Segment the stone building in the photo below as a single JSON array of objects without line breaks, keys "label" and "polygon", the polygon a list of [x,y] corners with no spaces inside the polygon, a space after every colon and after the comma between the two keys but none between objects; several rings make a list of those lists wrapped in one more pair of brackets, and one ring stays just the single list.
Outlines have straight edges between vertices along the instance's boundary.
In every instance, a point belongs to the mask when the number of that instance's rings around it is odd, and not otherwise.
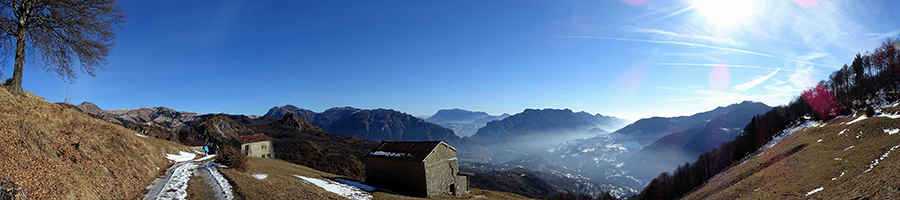
[{"label": "stone building", "polygon": [[366,161],[366,183],[374,186],[379,187],[413,196],[425,197],[439,195],[446,195],[461,196],[468,193],[467,178],[473,174],[459,171],[455,148],[441,141],[411,142],[383,141],[365,155]]},{"label": "stone building", "polygon": [[240,149],[242,153],[248,156],[253,157],[272,158],[274,154],[274,148],[272,145],[271,138],[265,135],[261,134],[254,134],[252,135],[236,136],[227,142],[227,144],[235,147]]}]

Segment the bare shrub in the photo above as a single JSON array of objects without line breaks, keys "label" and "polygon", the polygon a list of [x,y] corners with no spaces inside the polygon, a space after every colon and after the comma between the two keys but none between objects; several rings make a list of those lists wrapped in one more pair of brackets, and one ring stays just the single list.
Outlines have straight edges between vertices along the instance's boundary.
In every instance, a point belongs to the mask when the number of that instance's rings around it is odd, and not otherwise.
[{"label": "bare shrub", "polygon": [[247,156],[242,153],[238,150],[231,146],[227,146],[220,150],[218,155],[216,157],[216,162],[222,164],[226,165],[239,171],[243,172],[247,172],[248,169]]}]

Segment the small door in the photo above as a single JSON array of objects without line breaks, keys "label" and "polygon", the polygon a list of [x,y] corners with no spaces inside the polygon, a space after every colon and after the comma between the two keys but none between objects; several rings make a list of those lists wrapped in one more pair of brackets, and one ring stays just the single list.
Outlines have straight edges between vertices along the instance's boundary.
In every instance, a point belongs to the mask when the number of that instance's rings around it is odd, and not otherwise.
[{"label": "small door", "polygon": [[451,195],[456,196],[457,196],[456,191],[456,185],[454,184],[450,184],[449,188],[450,186],[449,190],[451,194]]}]

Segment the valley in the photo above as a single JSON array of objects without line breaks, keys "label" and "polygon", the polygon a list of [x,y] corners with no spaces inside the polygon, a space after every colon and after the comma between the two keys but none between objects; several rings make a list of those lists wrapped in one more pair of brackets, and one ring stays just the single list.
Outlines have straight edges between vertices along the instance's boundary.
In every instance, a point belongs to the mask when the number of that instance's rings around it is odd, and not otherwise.
[{"label": "valley", "polygon": [[[186,144],[192,141],[202,141],[220,144],[234,136],[262,133],[274,139],[275,158],[363,181],[365,161],[361,156],[378,141],[444,141],[459,149],[461,170],[477,173],[472,180],[473,187],[516,193],[531,197],[544,197],[553,195],[559,190],[575,194],[584,193],[596,196],[604,192],[622,198],[637,194],[654,176],[691,159],[718,143],[728,141],[736,136],[751,117],[766,111],[771,107],[755,102],[744,102],[689,116],[669,118],[650,118],[631,122],[613,117],[561,109],[528,109],[513,115],[492,116],[485,113],[456,109],[441,110],[424,120],[395,110],[381,109],[368,110],[349,107],[332,108],[319,113],[289,105],[272,107],[262,116],[215,114],[198,114],[173,110],[161,107],[131,109],[103,110],[95,105],[85,102],[78,106],[82,111],[139,131],[145,130],[149,136]],[[462,124],[476,125],[484,123],[473,135],[461,137],[450,128]],[[489,177],[516,174],[530,179],[495,179]]]}]

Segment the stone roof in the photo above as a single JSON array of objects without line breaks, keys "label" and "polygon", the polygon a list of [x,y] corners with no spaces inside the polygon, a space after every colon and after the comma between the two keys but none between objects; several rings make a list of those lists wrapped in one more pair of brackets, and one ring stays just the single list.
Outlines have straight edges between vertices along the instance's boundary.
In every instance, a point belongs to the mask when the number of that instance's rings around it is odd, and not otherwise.
[{"label": "stone roof", "polygon": [[417,142],[395,141],[383,141],[378,144],[371,151],[366,154],[366,156],[381,157],[404,160],[423,161],[428,157],[437,146],[443,144],[450,148],[451,150],[456,151],[456,149],[449,145],[440,141],[423,141]]},{"label": "stone roof", "polygon": [[236,139],[241,143],[249,143],[263,141],[267,141],[271,140],[271,138],[265,135],[261,134],[255,134],[251,135],[237,136],[234,138]]}]

